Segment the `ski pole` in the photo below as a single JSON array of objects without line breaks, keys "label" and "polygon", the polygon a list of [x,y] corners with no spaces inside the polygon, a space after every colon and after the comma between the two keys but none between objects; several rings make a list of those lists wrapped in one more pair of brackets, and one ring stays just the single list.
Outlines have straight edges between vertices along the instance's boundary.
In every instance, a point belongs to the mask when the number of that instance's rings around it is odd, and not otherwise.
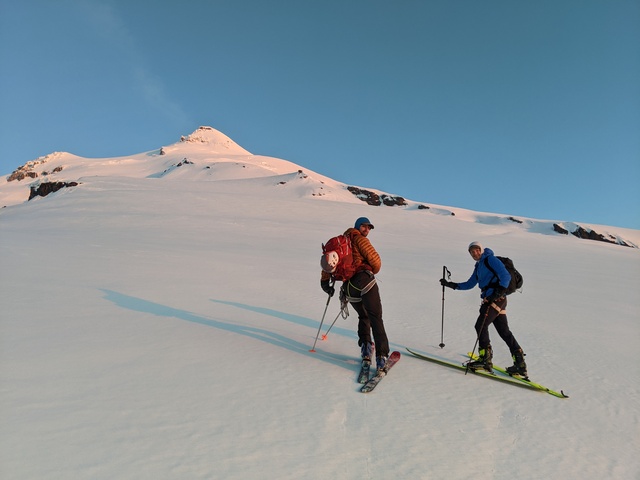
[{"label": "ski pole", "polygon": [[343,303],[341,300],[341,308],[338,314],[329,328],[322,337],[322,341],[326,340],[328,334],[336,322],[338,318],[342,315],[342,318],[346,319],[347,318],[349,314],[346,299]]},{"label": "ski pole", "polygon": [[332,295],[328,295],[328,297],[322,317],[314,343],[312,349],[309,351],[314,353],[316,352],[315,348],[323,323]]},{"label": "ski pole", "polygon": [[321,338],[322,338],[323,341],[327,339],[327,336],[329,332],[330,331],[340,315],[341,312],[339,312],[338,315],[337,315],[325,334],[323,334]]},{"label": "ski pole", "polygon": [[[443,341],[444,318],[445,296],[445,287],[443,284],[442,289],[442,309],[441,332],[441,341],[439,345],[440,348],[444,348],[445,345]],[[451,272],[447,268],[446,266],[443,266],[443,280],[450,280],[451,276]]]},{"label": "ski pole", "polygon": [[[471,353],[471,357],[474,357],[476,346],[477,346],[479,341],[479,337],[484,328],[486,321],[488,317],[490,307],[487,307],[486,313],[485,313],[481,327],[477,334],[475,343]],[[468,372],[469,368],[469,364],[472,359],[472,358],[470,358],[469,362],[467,362],[465,372],[465,376]]]}]

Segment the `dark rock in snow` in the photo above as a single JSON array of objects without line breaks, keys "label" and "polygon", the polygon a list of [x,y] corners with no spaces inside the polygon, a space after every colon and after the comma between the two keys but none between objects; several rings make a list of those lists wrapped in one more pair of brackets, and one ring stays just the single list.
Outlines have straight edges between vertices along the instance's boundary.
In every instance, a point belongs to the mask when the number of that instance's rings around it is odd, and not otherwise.
[{"label": "dark rock in snow", "polygon": [[47,183],[42,183],[36,187],[35,185],[31,187],[30,195],[28,200],[30,200],[37,196],[45,197],[49,194],[57,191],[63,188],[76,186],[79,184],[76,182],[45,182]]},{"label": "dark rock in snow", "polygon": [[358,188],[359,187],[348,186],[347,189],[353,194],[361,200],[372,206],[379,206],[383,204],[387,206],[403,206],[408,204],[403,197],[383,194],[379,195],[374,192]]}]

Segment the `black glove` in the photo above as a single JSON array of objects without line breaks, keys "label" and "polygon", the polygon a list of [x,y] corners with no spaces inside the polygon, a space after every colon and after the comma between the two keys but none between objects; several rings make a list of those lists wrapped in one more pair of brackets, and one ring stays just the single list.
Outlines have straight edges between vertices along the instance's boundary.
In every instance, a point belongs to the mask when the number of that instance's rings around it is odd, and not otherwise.
[{"label": "black glove", "polygon": [[488,303],[492,303],[501,298],[505,296],[506,292],[506,289],[502,287],[495,287],[493,290],[492,294],[487,297],[486,300]]},{"label": "black glove", "polygon": [[331,285],[329,280],[321,280],[320,284],[323,291],[329,295],[329,298],[333,296],[335,292],[335,288]]},{"label": "black glove", "polygon": [[443,278],[441,279],[440,280],[440,284],[445,287],[451,288],[455,290],[458,289],[458,284],[454,282],[447,281],[447,280]]}]

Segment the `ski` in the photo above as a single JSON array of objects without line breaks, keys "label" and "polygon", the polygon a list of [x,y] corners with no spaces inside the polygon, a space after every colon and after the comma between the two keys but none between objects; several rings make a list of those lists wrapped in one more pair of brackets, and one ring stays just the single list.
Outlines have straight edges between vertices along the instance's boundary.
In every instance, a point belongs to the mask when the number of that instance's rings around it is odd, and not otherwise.
[{"label": "ski", "polygon": [[497,375],[484,370],[478,370],[468,369],[464,364],[448,361],[448,360],[430,356],[416,352],[408,348],[405,348],[408,352],[417,358],[466,372],[468,371],[477,376],[488,378],[519,387],[532,390],[538,390],[536,387],[519,381],[511,377],[507,376]]},{"label": "ski", "polygon": [[370,367],[371,363],[370,360],[363,360],[362,362],[360,371],[358,377],[358,383],[361,384],[365,384],[368,382],[370,373]]},{"label": "ski", "polygon": [[385,377],[388,372],[399,360],[401,356],[400,352],[394,351],[388,358],[385,367],[364,384],[361,389],[361,392],[366,393],[373,391],[381,380]]},{"label": "ski", "polygon": [[[549,388],[523,377],[509,374],[505,369],[496,365],[493,365],[493,368],[499,372],[512,378],[524,384],[545,392],[551,395],[555,396],[559,398],[570,398],[561,390],[559,392],[549,389]],[[468,356],[471,360],[476,360],[478,357],[469,351]]]}]

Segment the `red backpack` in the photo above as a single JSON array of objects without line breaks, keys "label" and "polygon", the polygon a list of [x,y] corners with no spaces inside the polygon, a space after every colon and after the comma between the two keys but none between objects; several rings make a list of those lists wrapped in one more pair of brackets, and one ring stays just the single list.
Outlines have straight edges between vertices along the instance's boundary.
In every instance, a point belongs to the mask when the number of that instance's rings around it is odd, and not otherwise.
[{"label": "red backpack", "polygon": [[[345,281],[349,280],[356,272],[352,253],[351,240],[347,235],[339,235],[328,240],[327,243],[322,245],[323,255],[321,259],[321,263],[326,272],[332,275],[336,280]],[[336,267],[331,271],[331,267]],[[329,269],[325,268],[327,265]]]}]

